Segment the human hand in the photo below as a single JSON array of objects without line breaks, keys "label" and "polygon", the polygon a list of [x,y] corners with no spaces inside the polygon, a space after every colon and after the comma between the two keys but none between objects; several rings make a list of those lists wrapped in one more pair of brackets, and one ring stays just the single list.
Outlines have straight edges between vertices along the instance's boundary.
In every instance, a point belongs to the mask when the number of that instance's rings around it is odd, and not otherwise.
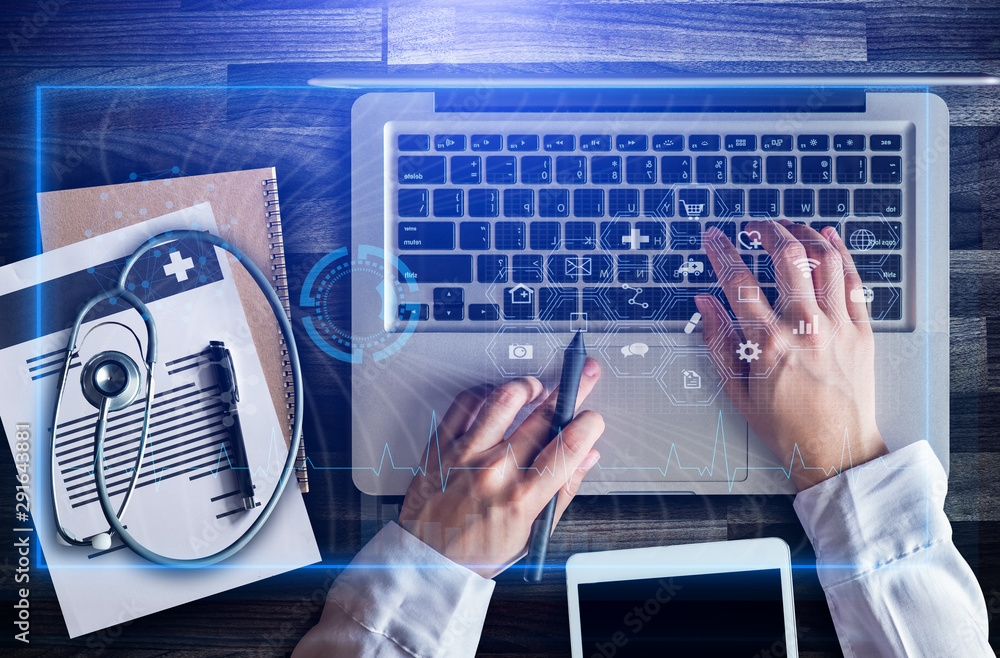
[{"label": "human hand", "polygon": [[[719,370],[730,375],[723,389],[755,431],[784,464],[791,464],[791,476],[800,491],[832,476],[841,469],[866,462],[888,453],[875,420],[874,340],[865,303],[850,300],[850,291],[863,286],[846,246],[833,227],[823,228],[823,233],[785,220],[750,222],[746,230],[760,232],[763,245],[771,255],[775,277],[781,289],[777,313],[758,289],[757,301],[739,301],[755,295],[739,295],[740,288],[759,286],[734,246],[717,228],[706,231],[705,248],[738,321],[734,323],[717,298],[701,294],[695,301],[704,319],[704,339]],[[746,363],[739,358],[739,344],[744,341],[759,345],[759,358]],[[804,335],[791,333],[802,318],[811,323],[817,317],[816,332]],[[807,275],[795,264],[807,257],[820,263]]]},{"label": "human hand", "polygon": [[[470,389],[458,395],[436,429],[442,457],[439,465],[434,454],[428,461],[426,451],[422,463],[427,463],[427,472],[415,476],[408,489],[400,515],[400,525],[446,557],[486,577],[495,576],[525,554],[531,524],[557,491],[556,523],[580,487],[584,475],[599,460],[599,453],[592,448],[604,430],[604,422],[599,413],[584,410],[561,433],[561,449],[555,440],[547,442],[558,390],[551,392],[505,442],[503,436],[523,406],[538,399],[545,391],[538,379],[528,377],[507,382],[486,396],[484,390]],[[600,365],[589,357],[584,367],[577,399],[578,408],[600,378]]]}]

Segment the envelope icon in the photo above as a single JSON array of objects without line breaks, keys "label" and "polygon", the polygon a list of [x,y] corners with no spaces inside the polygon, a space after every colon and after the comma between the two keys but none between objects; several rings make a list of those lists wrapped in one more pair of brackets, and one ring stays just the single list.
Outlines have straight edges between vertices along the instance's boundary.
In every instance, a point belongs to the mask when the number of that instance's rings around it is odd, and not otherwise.
[{"label": "envelope icon", "polygon": [[592,258],[588,256],[586,257],[570,257],[566,258],[565,262],[566,276],[583,275],[587,276],[591,275],[592,265]]}]

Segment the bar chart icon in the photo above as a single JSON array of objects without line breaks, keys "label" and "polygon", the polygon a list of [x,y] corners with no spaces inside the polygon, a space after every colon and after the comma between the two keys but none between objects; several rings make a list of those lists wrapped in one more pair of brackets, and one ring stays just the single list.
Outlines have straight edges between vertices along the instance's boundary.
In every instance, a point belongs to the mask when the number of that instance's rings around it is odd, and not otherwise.
[{"label": "bar chart icon", "polygon": [[800,320],[798,328],[793,327],[792,331],[793,335],[817,335],[820,333],[819,328],[819,316],[814,314],[811,323],[807,323],[803,320]]}]

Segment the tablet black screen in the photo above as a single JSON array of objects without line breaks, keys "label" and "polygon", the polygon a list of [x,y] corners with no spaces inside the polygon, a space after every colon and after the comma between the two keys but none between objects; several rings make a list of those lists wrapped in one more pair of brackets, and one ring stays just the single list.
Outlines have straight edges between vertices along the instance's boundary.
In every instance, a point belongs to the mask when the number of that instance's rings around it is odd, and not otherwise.
[{"label": "tablet black screen", "polygon": [[642,656],[740,656],[745,657],[785,655],[785,630],[780,572],[779,568],[737,572],[580,584],[578,589],[584,658],[630,658]]}]

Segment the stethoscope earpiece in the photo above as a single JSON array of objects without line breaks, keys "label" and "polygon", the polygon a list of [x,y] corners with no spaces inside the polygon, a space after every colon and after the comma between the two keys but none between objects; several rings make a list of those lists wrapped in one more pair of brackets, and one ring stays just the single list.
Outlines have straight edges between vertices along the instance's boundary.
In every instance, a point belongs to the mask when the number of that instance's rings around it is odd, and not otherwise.
[{"label": "stethoscope earpiece", "polygon": [[91,544],[94,549],[101,551],[108,550],[111,546],[111,536],[107,533],[102,533],[93,536],[91,539]]}]

